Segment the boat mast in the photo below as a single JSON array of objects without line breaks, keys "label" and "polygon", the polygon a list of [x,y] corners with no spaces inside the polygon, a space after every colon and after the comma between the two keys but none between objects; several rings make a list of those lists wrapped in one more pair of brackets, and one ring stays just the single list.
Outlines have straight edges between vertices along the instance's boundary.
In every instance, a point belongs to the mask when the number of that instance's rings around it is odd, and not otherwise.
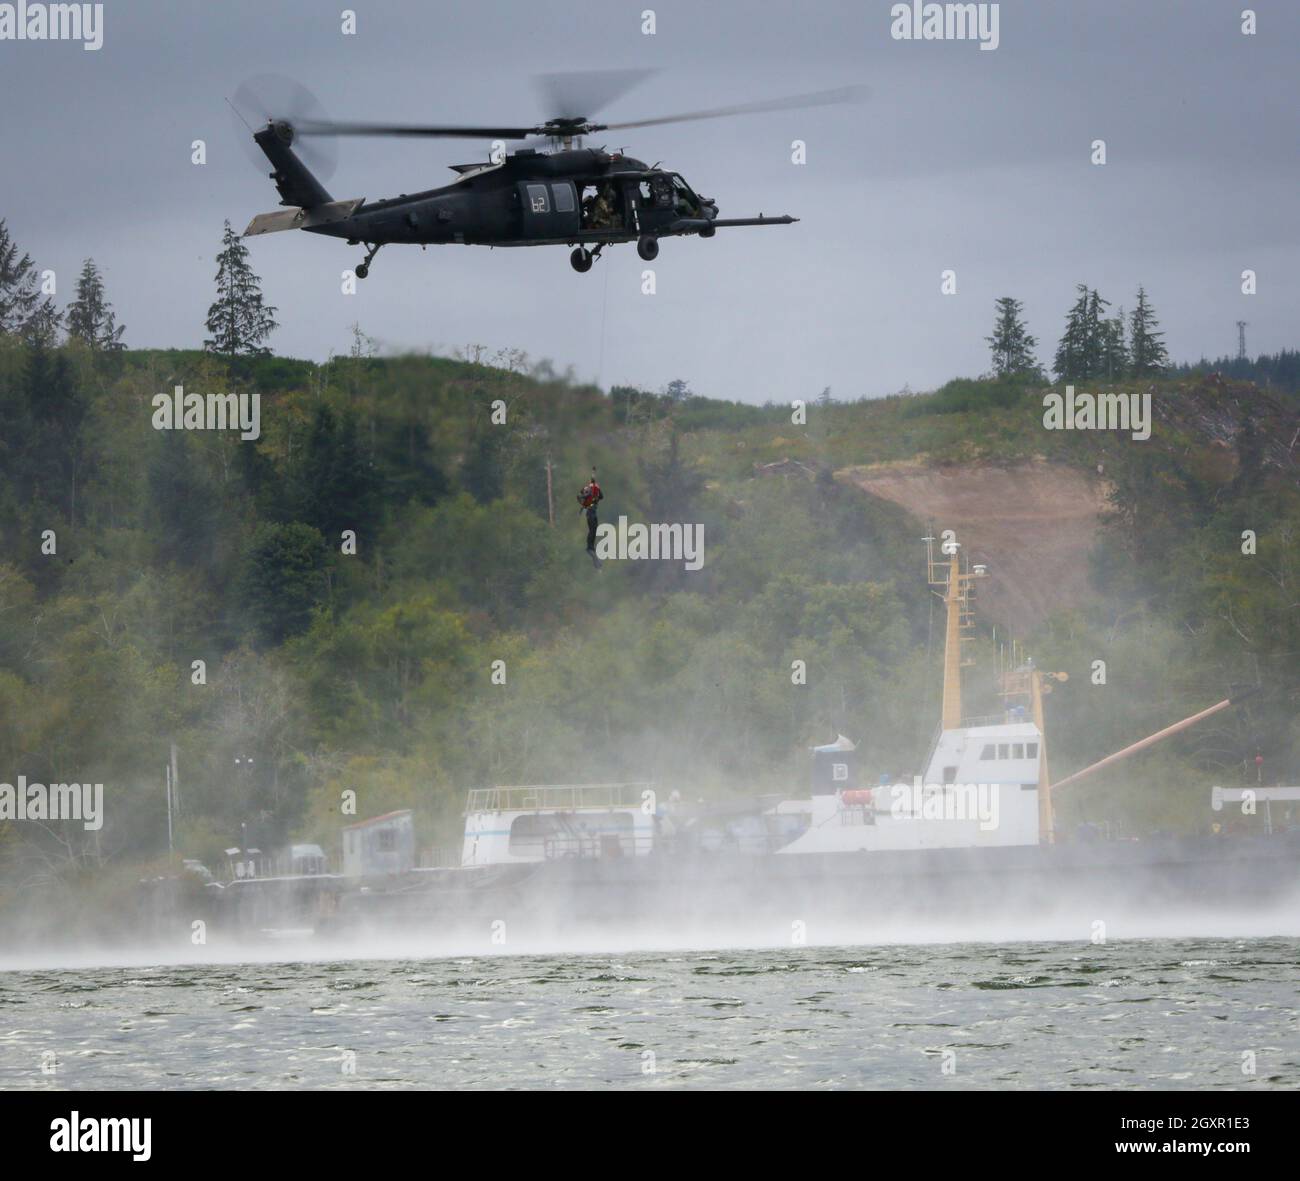
[{"label": "boat mast", "polygon": [[1039,732],[1039,771],[1038,784],[1039,840],[1042,844],[1054,844],[1054,817],[1052,801],[1052,787],[1050,779],[1046,746],[1046,735],[1043,702],[1044,692],[1051,692],[1051,684],[1044,686],[1044,674],[1053,680],[1065,680],[1069,678],[1064,672],[1045,674],[1035,667],[1030,673],[1031,708],[1034,722]]},{"label": "boat mast", "polygon": [[[987,566],[978,563],[965,572],[960,569],[959,544],[949,533],[940,548],[944,551],[936,562],[933,536],[926,537],[929,584],[945,603],[946,619],[942,713],[942,729],[949,730],[960,728],[963,721],[961,668],[973,666],[974,660],[962,658],[961,644],[973,634],[975,581],[987,577]],[[1038,805],[1040,843],[1054,842],[1054,819],[1047,759],[1043,697],[1052,690],[1052,682],[1068,680],[1067,673],[1045,673],[1018,653],[1013,638],[1009,663],[999,669],[1000,694],[1008,711],[1014,698],[1027,703],[1039,735]]]},{"label": "boat mast", "polygon": [[963,719],[961,669],[973,665],[973,660],[962,658],[962,642],[970,637],[974,624],[972,601],[974,597],[973,581],[986,576],[986,567],[977,564],[971,571],[962,573],[959,554],[960,544],[949,536],[942,543],[942,553],[936,561],[933,536],[926,537],[928,578],[929,585],[945,604],[946,616],[942,710],[942,728],[947,730],[960,728]]}]

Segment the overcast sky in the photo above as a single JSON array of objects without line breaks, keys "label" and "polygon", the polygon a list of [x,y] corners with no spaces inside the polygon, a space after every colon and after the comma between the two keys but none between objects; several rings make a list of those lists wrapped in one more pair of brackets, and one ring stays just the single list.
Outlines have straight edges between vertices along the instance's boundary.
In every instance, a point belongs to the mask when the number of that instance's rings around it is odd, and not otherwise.
[{"label": "overcast sky", "polygon": [[[521,2],[107,0],[101,51],[74,44],[0,41],[4,104],[0,215],[41,268],[55,268],[65,300],[84,256],[97,259],[131,346],[199,346],[223,218],[241,230],[253,214],[277,208],[277,194],[237,141],[224,100],[249,75],[283,73],[310,87],[333,118],[445,122],[532,121],[543,117],[531,76],[561,70],[649,67],[659,71],[600,113],[613,122],[865,82],[873,93],[866,105],[811,109],[606,134],[589,140],[678,170],[728,216],[793,213],[799,224],[665,241],[656,264],[657,294],[641,294],[642,264],[631,245],[612,248],[587,276],[571,271],[565,247],[492,251],[482,247],[385,247],[354,297],[340,294],[340,272],[361,260],[360,247],[296,232],[248,242],[267,299],[280,309],[274,351],[317,359],[346,350],[353,321],[389,349],[518,348],[587,379],[657,388],[681,376],[699,393],[757,402],[815,395],[828,385],[839,399],[934,387],[951,376],[984,371],[995,297],[1019,296],[1048,365],[1076,283],[1086,282],[1119,307],[1144,283],[1177,360],[1235,351],[1237,319],[1246,319],[1251,353],[1300,346],[1300,249],[1297,232],[1300,7],[1291,0],[1260,0],[1256,36],[1241,35],[1242,0],[1000,3],[997,50],[973,42],[892,40],[890,4],[873,0],[600,0]],[[378,199],[451,181],[447,165],[486,156],[475,141],[341,140],[331,194]],[[1258,271],[1258,295],[1240,294],[1240,272]],[[208,142],[207,165],[190,164],[192,140]],[[943,270],[956,271],[957,295],[939,293]],[[791,164],[792,140],[807,141],[807,164]],[[356,10],[357,34],[341,34],[343,8]],[[1106,140],[1107,164],[1089,163],[1094,139]],[[656,11],[657,34],[641,34],[643,9]]]}]

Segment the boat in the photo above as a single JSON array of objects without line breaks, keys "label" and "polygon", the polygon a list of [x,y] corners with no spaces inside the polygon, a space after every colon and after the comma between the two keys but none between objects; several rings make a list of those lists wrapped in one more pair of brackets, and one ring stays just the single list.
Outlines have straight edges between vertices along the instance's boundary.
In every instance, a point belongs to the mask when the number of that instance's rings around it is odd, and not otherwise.
[{"label": "boat", "polygon": [[[843,735],[812,749],[809,796],[728,801],[711,805],[650,782],[492,786],[469,790],[460,852],[448,864],[415,867],[409,811],[365,823],[370,842],[413,851],[406,864],[371,867],[355,856],[327,925],[333,933],[394,927],[501,942],[617,932],[632,940],[707,932],[740,940],[907,938],[923,931],[941,931],[946,937],[1035,924],[1096,939],[1098,929],[1125,932],[1162,921],[1216,928],[1246,911],[1284,923],[1300,913],[1300,832],[1269,824],[1256,835],[1229,835],[1220,824],[1199,836],[1109,840],[1096,831],[1061,840],[1052,794],[1238,702],[1245,694],[1226,699],[1052,785],[1048,772],[1044,700],[1067,674],[1043,670],[1021,654],[1000,670],[1000,714],[973,718],[963,714],[962,669],[972,664],[963,651],[974,630],[974,599],[988,567],[963,561],[958,542],[925,537],[929,585],[945,607],[944,680],[941,718],[921,771],[910,778],[862,785],[855,742]],[[1290,815],[1300,797],[1297,787],[1213,788],[1207,806],[1279,804]]]}]

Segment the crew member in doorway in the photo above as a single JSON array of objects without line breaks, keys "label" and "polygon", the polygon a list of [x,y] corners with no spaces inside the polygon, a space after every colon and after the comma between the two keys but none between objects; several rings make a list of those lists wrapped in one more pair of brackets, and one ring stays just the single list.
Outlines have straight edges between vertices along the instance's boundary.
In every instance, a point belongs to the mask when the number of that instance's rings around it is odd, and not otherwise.
[{"label": "crew member in doorway", "polygon": [[580,510],[585,512],[588,526],[587,545],[587,551],[594,556],[597,530],[598,526],[597,505],[603,498],[603,493],[597,482],[594,470],[590,480],[578,494]]},{"label": "crew member in doorway", "polygon": [[605,183],[600,189],[599,194],[594,204],[592,214],[592,224],[596,229],[617,228],[616,215],[616,198],[614,189],[611,184]]}]

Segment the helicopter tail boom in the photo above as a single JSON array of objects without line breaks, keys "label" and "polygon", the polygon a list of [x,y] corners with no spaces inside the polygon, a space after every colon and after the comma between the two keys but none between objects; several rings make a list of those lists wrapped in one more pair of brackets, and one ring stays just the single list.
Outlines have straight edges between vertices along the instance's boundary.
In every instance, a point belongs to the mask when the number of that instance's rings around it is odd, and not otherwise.
[{"label": "helicopter tail boom", "polygon": [[332,198],[324,187],[292,150],[295,133],[292,124],[284,120],[270,122],[252,137],[275,169],[271,176],[281,197],[281,204],[308,210],[331,203]]}]

